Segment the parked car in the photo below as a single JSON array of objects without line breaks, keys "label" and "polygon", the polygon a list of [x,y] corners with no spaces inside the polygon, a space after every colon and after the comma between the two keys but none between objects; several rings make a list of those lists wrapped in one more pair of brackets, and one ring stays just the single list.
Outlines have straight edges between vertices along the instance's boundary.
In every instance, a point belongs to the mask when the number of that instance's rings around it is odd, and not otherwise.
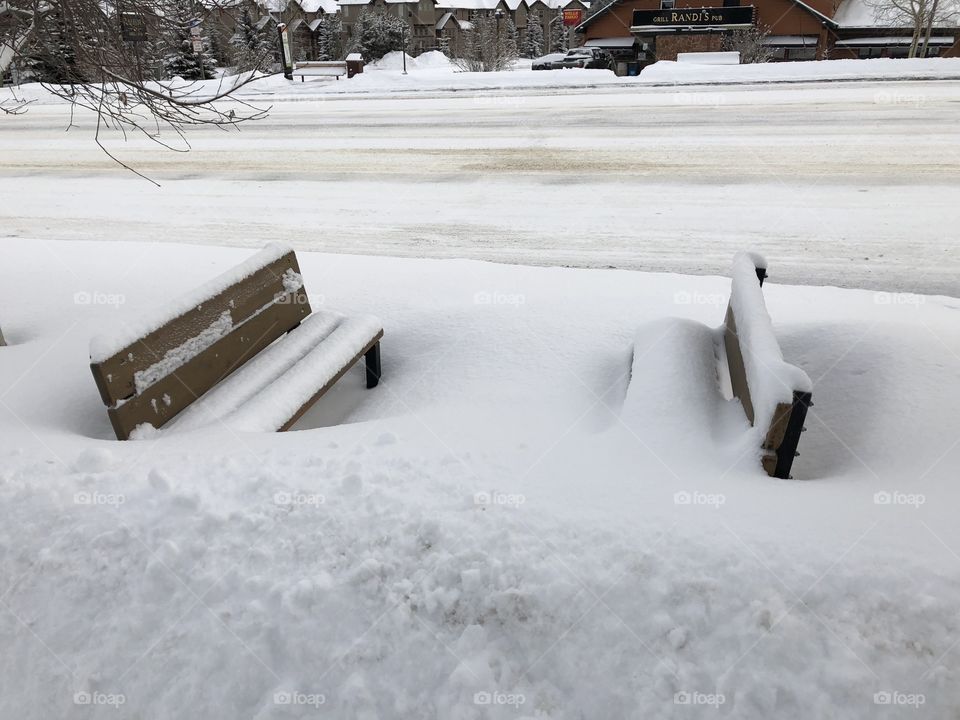
[{"label": "parked car", "polygon": [[563,68],[614,69],[614,61],[610,53],[601,48],[584,46],[569,50],[565,56],[556,64],[556,67]]},{"label": "parked car", "polygon": [[556,64],[563,60],[566,55],[565,53],[552,53],[533,59],[531,68],[534,70],[545,70],[558,69],[560,66]]}]

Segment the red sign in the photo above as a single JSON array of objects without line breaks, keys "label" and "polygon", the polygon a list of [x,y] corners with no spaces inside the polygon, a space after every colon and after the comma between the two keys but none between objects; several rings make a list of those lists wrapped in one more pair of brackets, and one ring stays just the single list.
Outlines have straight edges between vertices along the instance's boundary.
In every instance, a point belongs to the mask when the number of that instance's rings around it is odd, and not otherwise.
[{"label": "red sign", "polygon": [[583,9],[565,9],[562,11],[563,25],[568,27],[579,25],[583,19]]}]

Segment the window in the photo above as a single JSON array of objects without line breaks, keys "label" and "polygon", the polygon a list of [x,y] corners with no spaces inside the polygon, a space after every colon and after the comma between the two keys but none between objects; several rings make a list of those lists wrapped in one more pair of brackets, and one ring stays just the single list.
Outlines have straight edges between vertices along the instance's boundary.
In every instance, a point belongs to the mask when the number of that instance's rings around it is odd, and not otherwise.
[{"label": "window", "polygon": [[739,0],[724,0],[723,2],[723,6],[726,7],[738,7],[740,4]]},{"label": "window", "polygon": [[675,6],[675,0],[661,0],[661,9],[673,9]]}]

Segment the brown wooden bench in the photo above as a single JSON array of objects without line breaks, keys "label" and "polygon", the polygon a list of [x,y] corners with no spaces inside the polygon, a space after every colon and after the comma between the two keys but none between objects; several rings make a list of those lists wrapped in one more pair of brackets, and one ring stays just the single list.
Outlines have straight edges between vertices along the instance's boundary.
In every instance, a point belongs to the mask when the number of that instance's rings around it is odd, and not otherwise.
[{"label": "brown wooden bench", "polygon": [[767,262],[757,255],[745,253],[735,257],[731,287],[731,295],[725,318],[724,343],[732,393],[740,402],[751,425],[763,424],[767,429],[762,442],[762,466],[769,476],[789,479],[808,408],[812,405],[812,385],[808,376],[797,367],[784,362],[762,294],[762,284],[767,275]]},{"label": "brown wooden bench", "polygon": [[294,251],[275,244],[180,299],[108,335],[99,336],[91,342],[91,369],[118,440],[129,438],[136,429],[160,428],[170,423],[170,431],[221,423],[244,431],[286,431],[361,357],[365,358],[367,388],[376,387],[381,376],[380,344],[382,325],[374,317],[347,317],[328,311],[312,312]]}]

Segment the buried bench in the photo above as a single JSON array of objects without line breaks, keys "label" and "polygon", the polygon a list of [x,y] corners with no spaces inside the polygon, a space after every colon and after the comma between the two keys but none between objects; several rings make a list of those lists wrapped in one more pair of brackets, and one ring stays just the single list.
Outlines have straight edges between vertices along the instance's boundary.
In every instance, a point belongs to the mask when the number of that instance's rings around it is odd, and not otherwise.
[{"label": "buried bench", "polygon": [[292,75],[301,77],[302,82],[305,82],[305,76],[335,77],[338,81],[341,76],[345,76],[349,73],[346,61],[303,61],[295,63]]},{"label": "buried bench", "polygon": [[214,423],[251,431],[286,431],[361,357],[365,358],[367,388],[379,383],[381,324],[374,317],[347,317],[328,311],[312,312],[293,250],[273,244],[251,258],[133,325],[93,339],[90,347],[91,369],[118,440],[127,439],[138,427],[171,425],[171,430],[188,429]]},{"label": "buried bench", "polygon": [[762,285],[766,275],[767,263],[762,257],[751,253],[740,253],[734,258],[730,297],[723,330],[723,341],[732,394],[740,400],[747,418],[754,427],[766,428],[762,443],[762,466],[769,476],[785,479],[789,477],[808,409],[812,404],[812,384],[808,376],[799,368],[784,361],[763,297]]}]

